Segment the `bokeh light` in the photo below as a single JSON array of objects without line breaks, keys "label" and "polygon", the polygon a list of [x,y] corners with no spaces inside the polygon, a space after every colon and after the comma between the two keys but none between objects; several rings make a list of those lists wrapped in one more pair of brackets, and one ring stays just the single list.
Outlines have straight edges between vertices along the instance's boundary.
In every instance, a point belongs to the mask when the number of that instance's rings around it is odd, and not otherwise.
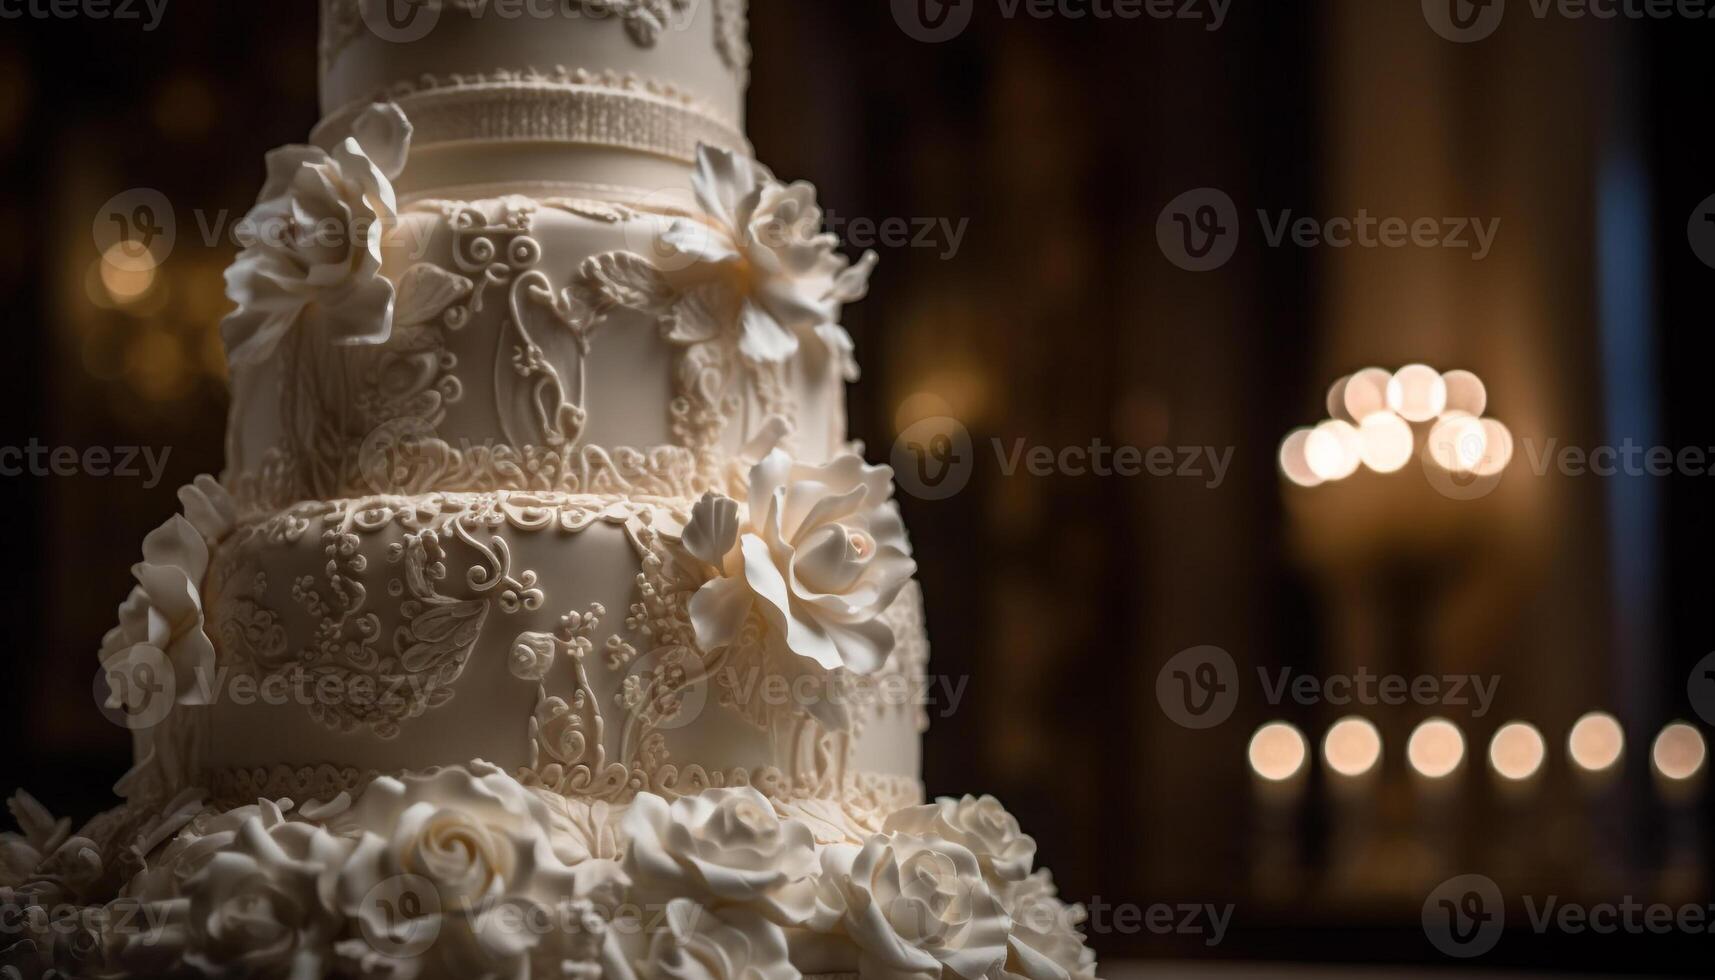
[{"label": "bokeh light", "polygon": [[1681,781],[1690,779],[1701,772],[1706,758],[1707,749],[1704,737],[1697,729],[1683,722],[1674,722],[1665,726],[1655,741],[1652,751],[1652,761],[1657,772],[1670,780]]},{"label": "bokeh light", "polygon": [[1373,770],[1380,760],[1382,749],[1381,735],[1376,726],[1366,719],[1354,716],[1342,719],[1333,725],[1324,738],[1323,757],[1330,769],[1344,776],[1354,777],[1363,775]]},{"label": "bokeh light", "polygon": [[1282,782],[1295,776],[1303,769],[1308,753],[1307,741],[1297,728],[1286,722],[1271,722],[1258,729],[1250,743],[1248,753],[1250,765],[1255,774],[1272,782]]},{"label": "bokeh light", "polygon": [[1529,779],[1541,770],[1546,756],[1546,747],[1542,736],[1536,728],[1525,722],[1512,722],[1501,727],[1492,738],[1489,751],[1490,764],[1496,773],[1506,779],[1517,781]]},{"label": "bokeh light", "polygon": [[1568,751],[1574,766],[1588,772],[1601,772],[1612,768],[1623,755],[1625,739],[1622,727],[1614,716],[1601,712],[1590,712],[1583,716],[1574,724],[1568,737]]},{"label": "bokeh light", "polygon": [[1413,364],[1402,368],[1392,376],[1387,386],[1387,403],[1390,408],[1410,422],[1426,422],[1443,413],[1447,406],[1447,387],[1440,373],[1427,365]]},{"label": "bokeh light", "polygon": [[1419,725],[1410,736],[1407,748],[1408,761],[1413,770],[1425,777],[1436,779],[1447,777],[1456,771],[1463,763],[1465,752],[1465,738],[1456,725],[1446,719],[1432,718]]}]

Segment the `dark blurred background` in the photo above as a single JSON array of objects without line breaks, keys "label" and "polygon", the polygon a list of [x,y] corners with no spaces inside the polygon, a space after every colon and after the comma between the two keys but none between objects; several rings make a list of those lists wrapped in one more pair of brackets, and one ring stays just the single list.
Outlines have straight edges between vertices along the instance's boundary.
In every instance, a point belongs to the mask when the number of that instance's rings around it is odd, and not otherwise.
[{"label": "dark blurred background", "polygon": [[[847,311],[866,374],[851,394],[852,430],[878,461],[921,419],[956,418],[974,441],[968,486],[945,500],[904,495],[928,601],[935,674],[970,680],[958,710],[933,721],[924,764],[931,794],[992,790],[1022,819],[1067,896],[1107,903],[1232,905],[1225,938],[1114,927],[1091,937],[1102,958],[1448,964],[1422,926],[1425,897],[1452,875],[1488,874],[1507,895],[1709,906],[1715,899],[1710,811],[1701,775],[1670,781],[1655,770],[1650,743],[1674,719],[1709,735],[1715,703],[1692,669],[1715,647],[1715,479],[1704,473],[1603,477],[1532,466],[1550,446],[1715,447],[1713,269],[1693,244],[1715,182],[1707,103],[1715,83],[1715,20],[1576,16],[1515,0],[1491,35],[1462,44],[1439,35],[1419,0],[1235,0],[1213,31],[1208,3],[1171,3],[1203,17],[1065,15],[1116,7],[1078,2],[1042,18],[998,0],[963,0],[970,24],[945,43],[924,43],[897,3],[753,0],[750,130],[760,156],[784,177],[810,179],[847,240],[886,218],[934,228],[922,242],[875,241],[883,259],[869,299]],[[230,225],[253,201],[267,149],[304,139],[317,117],[315,4],[170,2],[156,30],[120,20],[0,18],[0,293],[7,322],[0,445],[170,448],[162,478],[4,477],[7,546],[0,596],[8,639],[0,787],[27,786],[56,812],[82,818],[107,805],[130,748],[91,697],[96,653],[145,534],[175,510],[175,487],[219,467],[226,396],[218,331]],[[1476,371],[1518,448],[1498,488],[1474,501],[1436,493],[1419,464],[1306,490],[1283,478],[1276,455],[1288,431],[1323,419],[1329,384],[1358,368],[1415,363]],[[1536,934],[1516,903],[1509,932],[1485,966],[1706,973],[1709,935]],[[1336,217],[1498,219],[1493,249],[1270,246],[1255,214]],[[1269,702],[1257,669],[1328,679],[1360,670],[1411,677],[1468,674],[1498,682],[1494,708]],[[992,446],[1086,447],[1230,447],[1224,478],[1006,473]],[[105,201],[136,188],[157,188],[174,206],[177,246],[151,275],[105,269],[96,240]],[[1205,187],[1233,200],[1241,229],[1231,261],[1204,273],[1176,266],[1156,235],[1171,201]],[[1231,655],[1239,698],[1224,724],[1190,729],[1158,697],[1157,679],[1177,652],[1207,644]],[[1462,770],[1431,785],[1407,766],[1406,738],[1432,714],[1457,723],[1469,745]],[[1593,709],[1614,714],[1628,739],[1616,776],[1578,772],[1565,749],[1572,722]],[[1356,713],[1378,727],[1384,754],[1364,778],[1337,777],[1319,755],[1332,722]],[[1253,732],[1272,720],[1293,724],[1310,742],[1302,775],[1270,785],[1246,761]],[[1506,721],[1531,723],[1547,742],[1541,772],[1515,784],[1491,772],[1488,739]]]}]

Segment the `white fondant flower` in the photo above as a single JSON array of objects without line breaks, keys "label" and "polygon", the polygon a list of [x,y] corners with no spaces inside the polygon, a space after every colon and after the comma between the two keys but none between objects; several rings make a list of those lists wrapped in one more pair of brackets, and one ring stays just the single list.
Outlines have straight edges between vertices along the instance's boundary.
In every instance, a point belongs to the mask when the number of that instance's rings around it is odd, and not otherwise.
[{"label": "white fondant flower", "polygon": [[843,927],[860,949],[860,972],[866,977],[939,979],[944,970],[970,980],[986,976],[1004,964],[1008,950],[1009,918],[985,879],[975,856],[963,846],[936,838],[894,833],[874,836],[854,855],[849,847],[836,845],[823,850],[824,874],[844,899]]},{"label": "white fondant flower", "polygon": [[557,645],[554,635],[538,632],[525,632],[515,640],[509,658],[509,667],[513,676],[526,681],[538,682],[545,678],[555,660]]},{"label": "white fondant flower", "polygon": [[884,831],[939,837],[967,848],[976,856],[993,885],[1021,881],[1030,873],[1036,850],[1035,840],[1022,833],[1017,820],[992,796],[973,797],[968,795],[959,800],[944,798],[930,804],[902,809],[888,816],[883,825]]},{"label": "white fondant flower", "polygon": [[802,974],[790,963],[786,938],[780,926],[744,908],[712,911],[689,899],[679,898],[667,903],[663,925],[654,936],[649,952],[640,972],[645,980],[797,980]]},{"label": "white fondant flower", "polygon": [[1067,904],[1059,899],[1048,871],[1043,869],[1005,887],[1002,900],[1013,922],[1008,958],[1002,977],[1022,977],[1026,980],[1094,980],[1095,953],[1086,946],[1078,927],[1088,917],[1082,906]]},{"label": "white fondant flower", "polygon": [[832,358],[849,380],[857,377],[851,337],[837,322],[841,304],[863,298],[877,255],[868,251],[855,266],[837,251],[837,237],[821,232],[823,216],[813,187],[804,181],[785,186],[751,157],[700,145],[692,189],[703,212],[695,219],[678,219],[663,236],[663,243],[691,264],[685,271],[691,277],[714,276],[729,285],[739,298],[740,352],[755,362],[780,363],[796,355],[801,344],[809,344],[823,359]]},{"label": "white fondant flower", "polygon": [[0,833],[0,888],[17,888],[29,880],[46,859],[60,849],[70,838],[70,822],[67,818],[55,821],[47,809],[26,792],[18,791],[7,802],[8,808],[19,825],[21,833],[9,832]]},{"label": "white fondant flower", "polygon": [[880,618],[916,570],[903,524],[892,500],[891,468],[865,465],[860,457],[848,453],[818,467],[796,462],[777,449],[752,468],[747,504],[742,512],[736,502],[710,493],[697,503],[681,538],[688,552],[717,572],[692,598],[690,610],[698,642],[709,651],[731,644],[754,608],[760,611],[785,649],[830,671],[842,668],[870,674],[885,662],[896,641],[890,626]]},{"label": "white fondant flower", "polygon": [[204,975],[307,977],[323,975],[343,920],[332,903],[333,882],[352,844],[308,823],[282,823],[268,829],[259,818],[245,822],[230,847],[214,854],[186,886],[185,924],[188,934],[184,961]]},{"label": "white fondant flower", "polygon": [[625,869],[640,889],[658,896],[693,896],[712,906],[748,904],[780,924],[802,924],[813,911],[817,863],[814,838],[808,828],[795,820],[780,820],[768,799],[752,787],[709,789],[698,795],[682,797],[670,804],[655,794],[639,794],[622,820],[622,832],[631,841]]},{"label": "white fondant flower", "polygon": [[131,569],[137,585],[119,610],[119,624],[102,639],[101,660],[111,676],[123,678],[113,691],[132,710],[147,710],[142,700],[161,690],[151,682],[146,670],[163,661],[171,667],[177,703],[206,704],[216,653],[205,629],[202,589],[213,548],[233,529],[236,511],[229,495],[214,478],[204,475],[178,492],[185,514],[174,517],[144,538],[143,560]]},{"label": "white fondant flower", "polygon": [[[372,946],[354,970],[384,972],[422,965],[420,958],[432,948],[436,969],[451,975],[523,975],[534,956],[548,955],[565,936],[553,925],[580,901],[615,899],[629,884],[616,862],[589,858],[569,866],[556,852],[552,814],[539,796],[497,768],[482,762],[418,776],[378,778],[333,825],[342,832],[362,835],[338,881],[338,904]],[[376,901],[376,896],[391,896],[390,888],[410,901]],[[341,957],[352,958],[352,948],[342,946]]]},{"label": "white fondant flower", "polygon": [[355,120],[352,134],[330,152],[314,146],[290,145],[268,154],[266,181],[256,204],[240,225],[246,245],[226,274],[227,294],[238,308],[222,322],[222,336],[234,367],[264,362],[304,314],[312,311],[334,343],[380,343],[390,335],[395,286],[381,274],[382,242],[397,223],[397,204],[391,181],[402,173],[412,130],[401,109],[390,103],[376,103]]}]

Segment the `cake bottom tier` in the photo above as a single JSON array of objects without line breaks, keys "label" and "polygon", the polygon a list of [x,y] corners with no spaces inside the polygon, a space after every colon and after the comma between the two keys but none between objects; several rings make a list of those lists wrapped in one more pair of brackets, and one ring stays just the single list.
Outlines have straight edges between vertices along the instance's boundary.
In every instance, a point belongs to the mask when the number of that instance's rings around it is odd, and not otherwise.
[{"label": "cake bottom tier", "polygon": [[476,762],[371,780],[324,799],[263,798],[235,808],[208,804],[200,791],[111,811],[73,834],[25,795],[11,801],[24,833],[3,835],[0,905],[12,941],[0,956],[0,974],[19,977],[412,977],[432,980],[481,977],[766,978],[828,976],[1059,980],[1094,976],[1094,963],[1079,931],[1084,911],[1059,900],[1046,870],[1034,870],[1035,844],[994,799],[969,797],[886,811],[861,811],[831,799],[774,800],[750,786],[712,788],[670,799],[646,791],[618,806],[526,785],[494,765]]}]

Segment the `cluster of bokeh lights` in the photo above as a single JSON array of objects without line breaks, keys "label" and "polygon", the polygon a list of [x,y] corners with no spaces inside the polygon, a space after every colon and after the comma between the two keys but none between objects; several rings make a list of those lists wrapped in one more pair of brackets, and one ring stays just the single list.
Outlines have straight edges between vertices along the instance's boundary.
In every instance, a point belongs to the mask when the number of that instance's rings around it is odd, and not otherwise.
[{"label": "cluster of bokeh lights", "polygon": [[[1383,741],[1379,729],[1365,717],[1353,716],[1336,721],[1323,737],[1321,757],[1329,771],[1347,778],[1359,778],[1378,771],[1383,761]],[[1467,738],[1456,723],[1440,717],[1427,719],[1415,728],[1407,740],[1406,761],[1414,775],[1430,780],[1443,780],[1460,771],[1467,761]],[[1285,721],[1272,721],[1260,727],[1250,741],[1248,753],[1252,773],[1269,782],[1284,782],[1302,775],[1310,761],[1310,743],[1296,727]],[[1566,741],[1567,756],[1575,770],[1591,775],[1612,772],[1625,754],[1625,734],[1618,720],[1605,712],[1590,712],[1573,724]],[[1548,760],[1548,747],[1540,730],[1525,721],[1514,721],[1501,726],[1489,740],[1488,768],[1503,781],[1521,783],[1539,775]],[[1696,728],[1683,722],[1666,724],[1652,744],[1650,761],[1656,775],[1676,783],[1690,780],[1702,772],[1707,756],[1706,740]]]},{"label": "cluster of bokeh lights", "polygon": [[1316,426],[1296,429],[1283,440],[1279,455],[1281,470],[1290,481],[1305,488],[1344,480],[1364,468],[1384,475],[1402,470],[1421,449],[1426,463],[1453,474],[1497,477],[1513,459],[1513,437],[1505,425],[1483,415],[1489,398],[1483,381],[1471,371],[1457,370],[1442,373],[1424,364],[1412,364],[1392,373],[1380,368],[1367,368],[1336,381],[1328,393],[1329,418]]}]

